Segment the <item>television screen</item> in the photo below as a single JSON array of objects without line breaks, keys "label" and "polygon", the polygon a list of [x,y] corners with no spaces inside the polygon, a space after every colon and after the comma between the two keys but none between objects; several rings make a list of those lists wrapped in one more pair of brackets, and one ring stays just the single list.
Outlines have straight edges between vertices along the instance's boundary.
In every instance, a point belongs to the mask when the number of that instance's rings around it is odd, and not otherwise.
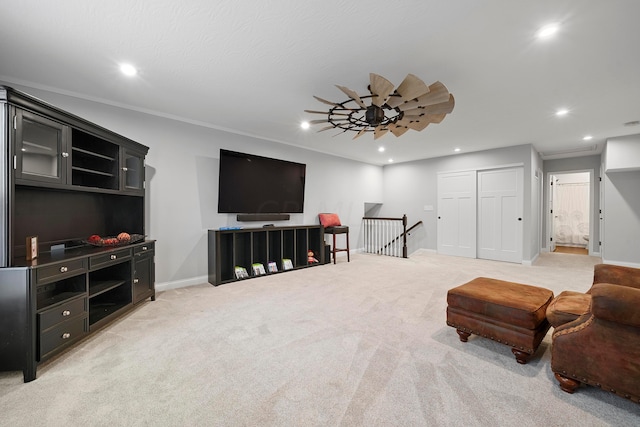
[{"label": "television screen", "polygon": [[251,214],[296,213],[303,213],[306,164],[302,164],[221,149],[220,156],[218,207],[218,213],[247,213]]}]

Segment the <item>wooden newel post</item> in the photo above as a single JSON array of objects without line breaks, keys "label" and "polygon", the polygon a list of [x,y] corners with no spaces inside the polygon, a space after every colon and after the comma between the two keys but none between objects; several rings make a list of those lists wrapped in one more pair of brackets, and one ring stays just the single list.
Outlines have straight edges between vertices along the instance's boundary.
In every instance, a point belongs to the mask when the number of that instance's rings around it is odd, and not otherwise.
[{"label": "wooden newel post", "polygon": [[406,230],[407,226],[407,218],[406,214],[404,214],[402,219],[403,227],[403,258],[408,258],[407,249],[407,234]]}]

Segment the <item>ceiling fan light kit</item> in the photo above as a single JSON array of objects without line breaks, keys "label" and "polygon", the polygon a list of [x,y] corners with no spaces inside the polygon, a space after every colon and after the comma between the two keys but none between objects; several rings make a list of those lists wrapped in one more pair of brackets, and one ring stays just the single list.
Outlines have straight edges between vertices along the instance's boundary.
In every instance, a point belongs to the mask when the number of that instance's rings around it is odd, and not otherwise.
[{"label": "ceiling fan light kit", "polygon": [[317,132],[333,129],[340,129],[342,134],[347,131],[356,132],[354,139],[368,132],[373,132],[375,140],[390,132],[399,137],[409,130],[422,131],[430,124],[436,124],[441,122],[445,116],[453,111],[455,101],[453,96],[442,83],[438,81],[428,86],[419,78],[412,74],[408,74],[398,87],[394,90],[394,85],[382,76],[370,72],[370,83],[368,87],[370,94],[361,96],[351,89],[339,85],[335,86],[349,97],[345,102],[332,102],[316,96],[313,97],[320,102],[330,106],[329,111],[305,110],[305,112],[315,114],[326,114],[328,118],[309,121],[310,125],[329,123]]}]

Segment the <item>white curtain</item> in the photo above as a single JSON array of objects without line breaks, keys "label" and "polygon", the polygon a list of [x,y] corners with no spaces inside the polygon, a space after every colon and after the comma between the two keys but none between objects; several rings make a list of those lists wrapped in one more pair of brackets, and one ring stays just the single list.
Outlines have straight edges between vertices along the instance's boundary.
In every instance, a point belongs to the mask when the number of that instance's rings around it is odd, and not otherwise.
[{"label": "white curtain", "polygon": [[554,210],[555,218],[555,240],[558,245],[587,247],[589,239],[589,183],[570,183],[568,184],[557,184]]}]

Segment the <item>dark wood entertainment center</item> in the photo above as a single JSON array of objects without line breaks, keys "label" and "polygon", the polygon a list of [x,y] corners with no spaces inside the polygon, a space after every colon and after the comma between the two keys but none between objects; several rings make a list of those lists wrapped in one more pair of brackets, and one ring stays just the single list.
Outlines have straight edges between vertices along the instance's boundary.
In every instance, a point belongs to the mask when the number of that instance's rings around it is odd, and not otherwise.
[{"label": "dark wood entertainment center", "polygon": [[[155,241],[143,239],[134,243],[98,247],[85,242],[90,235],[115,236],[122,232],[145,236],[145,184],[144,163],[147,147],[9,87],[0,86],[0,176],[2,200],[0,211],[0,370],[22,370],[25,382],[35,380],[37,365],[71,347],[82,339],[113,321],[146,299],[155,300]],[[37,258],[27,260],[27,238],[37,235]]]}]

